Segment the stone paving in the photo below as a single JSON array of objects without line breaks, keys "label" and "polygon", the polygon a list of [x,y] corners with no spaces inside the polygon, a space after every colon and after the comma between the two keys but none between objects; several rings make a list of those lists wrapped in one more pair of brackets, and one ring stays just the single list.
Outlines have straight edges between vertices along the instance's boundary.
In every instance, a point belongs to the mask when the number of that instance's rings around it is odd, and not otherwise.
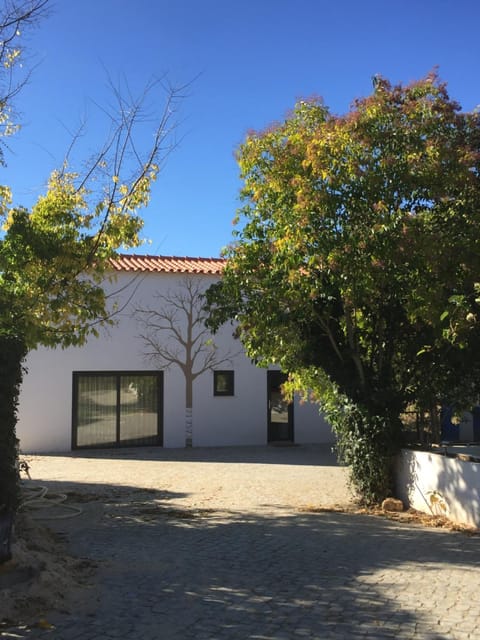
[{"label": "stone paving", "polygon": [[[93,584],[70,612],[52,612],[47,616],[54,629],[11,630],[5,637],[60,640],[92,640],[122,638],[133,640],[220,640],[380,639],[387,638],[436,640],[478,638],[480,633],[480,610],[478,603],[480,538],[458,533],[401,524],[377,517],[334,512],[316,513],[300,510],[299,504],[264,504],[261,485],[257,507],[251,497],[246,508],[227,509],[224,503],[196,499],[188,505],[161,491],[117,487],[101,500],[81,502],[84,512],[80,517],[55,523],[55,528],[67,535],[72,553],[98,562]],[[283,462],[274,469],[279,475],[296,474],[302,451],[278,453]],[[250,466],[250,482],[262,471],[261,464]],[[322,469],[334,478],[339,468]],[[222,474],[222,484],[228,483],[227,473]],[[289,456],[297,456],[290,465],[286,461]]]}]

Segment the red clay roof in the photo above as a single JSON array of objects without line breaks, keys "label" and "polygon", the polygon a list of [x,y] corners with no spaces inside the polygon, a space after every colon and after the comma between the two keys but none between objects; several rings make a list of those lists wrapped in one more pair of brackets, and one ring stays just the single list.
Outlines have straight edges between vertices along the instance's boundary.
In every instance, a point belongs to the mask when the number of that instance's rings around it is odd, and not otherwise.
[{"label": "red clay roof", "polygon": [[167,256],[118,254],[117,257],[110,260],[111,266],[117,271],[138,272],[171,273],[221,274],[226,260],[221,258],[203,258]]}]

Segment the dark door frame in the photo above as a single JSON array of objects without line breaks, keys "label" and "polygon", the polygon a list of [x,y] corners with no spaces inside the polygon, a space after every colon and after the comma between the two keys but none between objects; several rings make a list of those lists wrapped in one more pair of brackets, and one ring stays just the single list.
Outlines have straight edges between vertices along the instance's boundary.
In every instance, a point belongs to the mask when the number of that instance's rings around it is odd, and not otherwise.
[{"label": "dark door frame", "polygon": [[[163,411],[164,403],[163,380],[163,371],[153,370],[110,370],[93,371],[89,370],[87,371],[76,371],[72,372],[72,423],[71,446],[72,450],[79,449],[119,448],[133,446],[163,446]],[[81,376],[110,377],[116,377],[116,393],[117,397],[116,408],[116,443],[86,445],[77,445],[78,413],[78,381]],[[148,438],[149,442],[142,442],[142,437],[139,442],[130,442],[122,443],[120,439],[120,381],[122,376],[135,376],[143,375],[156,377],[157,391],[158,410],[157,417],[157,432],[156,436]]]},{"label": "dark door frame", "polygon": [[287,375],[280,371],[276,370],[268,370],[267,375],[267,442],[294,442],[294,417],[293,402],[288,403],[287,411],[288,415],[287,430],[281,429],[276,425],[284,425],[284,422],[275,422],[272,418],[272,400],[271,396],[272,390],[277,389],[286,381]]}]

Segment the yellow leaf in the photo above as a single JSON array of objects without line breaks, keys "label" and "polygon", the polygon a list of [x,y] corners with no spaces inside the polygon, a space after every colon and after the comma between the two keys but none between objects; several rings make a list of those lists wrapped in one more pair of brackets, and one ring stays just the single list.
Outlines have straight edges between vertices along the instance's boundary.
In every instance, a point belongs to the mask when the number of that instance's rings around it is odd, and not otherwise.
[{"label": "yellow leaf", "polygon": [[35,626],[38,628],[42,629],[49,630],[54,628],[54,625],[53,625],[46,620],[44,619],[40,619],[36,624]]}]

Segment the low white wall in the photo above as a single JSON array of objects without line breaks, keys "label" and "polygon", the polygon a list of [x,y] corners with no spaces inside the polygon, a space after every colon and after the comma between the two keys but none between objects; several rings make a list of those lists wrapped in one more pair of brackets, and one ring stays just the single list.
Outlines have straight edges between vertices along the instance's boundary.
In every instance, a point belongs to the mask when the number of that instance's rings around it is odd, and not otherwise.
[{"label": "low white wall", "polygon": [[406,504],[420,511],[435,515],[443,515],[455,522],[480,527],[480,463],[468,462],[436,453],[410,450],[402,450],[398,457],[396,467],[396,495]]}]

